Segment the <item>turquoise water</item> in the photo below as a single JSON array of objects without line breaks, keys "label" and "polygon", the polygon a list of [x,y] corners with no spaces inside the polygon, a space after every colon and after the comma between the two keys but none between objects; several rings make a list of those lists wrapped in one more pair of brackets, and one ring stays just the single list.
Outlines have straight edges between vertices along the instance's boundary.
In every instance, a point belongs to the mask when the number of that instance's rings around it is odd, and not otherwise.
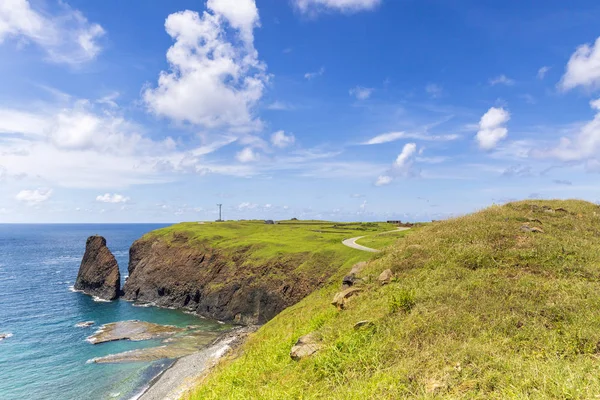
[{"label": "turquoise water", "polygon": [[[88,235],[99,234],[104,236],[120,265],[122,277],[127,275],[128,250],[132,242],[147,232],[165,225],[0,225],[0,333],[12,333],[12,337],[0,341],[0,400],[23,399],[129,399],[136,395],[150,379],[173,361],[167,360],[151,363],[105,364],[86,364],[87,360],[132,349],[157,345],[157,341],[137,342],[113,342],[94,346],[84,340],[101,325],[112,322],[135,319],[162,324],[171,324],[179,326],[202,325],[208,330],[220,329],[216,322],[205,320],[178,311],[136,306],[124,301],[109,302],[95,302],[91,297],[69,290],[74,283]],[[75,328],[75,324],[84,321],[96,321],[92,328]]]}]

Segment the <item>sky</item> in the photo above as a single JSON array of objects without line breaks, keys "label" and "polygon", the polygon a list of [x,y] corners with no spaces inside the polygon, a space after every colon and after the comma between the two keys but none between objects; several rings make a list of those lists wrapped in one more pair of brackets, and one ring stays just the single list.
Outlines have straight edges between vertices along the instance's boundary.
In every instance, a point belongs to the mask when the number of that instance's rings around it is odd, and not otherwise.
[{"label": "sky", "polygon": [[506,1],[498,2],[431,0],[180,0],[168,1],[0,0],[0,222],[170,222],[216,219],[222,203],[224,219],[321,219],[345,221],[400,220],[419,221],[449,218],[513,200],[545,198],[577,198],[600,202],[600,2],[589,0]]}]

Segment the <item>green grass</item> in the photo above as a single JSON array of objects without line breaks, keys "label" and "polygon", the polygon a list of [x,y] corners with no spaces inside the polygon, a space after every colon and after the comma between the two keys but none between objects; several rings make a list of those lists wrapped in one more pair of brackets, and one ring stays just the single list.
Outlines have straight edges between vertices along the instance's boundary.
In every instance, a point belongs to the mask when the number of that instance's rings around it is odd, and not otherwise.
[{"label": "green grass", "polygon": [[356,243],[367,247],[380,250],[393,244],[398,240],[405,237],[405,236],[414,232],[414,230],[407,230],[405,231],[398,231],[386,232],[375,234],[370,235],[356,241]]},{"label": "green grass", "polygon": [[[253,335],[234,357],[224,361],[198,385],[191,399],[362,399],[434,398],[453,399],[587,399],[600,397],[600,207],[583,201],[525,201],[490,208],[474,214],[425,226],[376,256],[363,272],[366,283],[362,294],[351,299],[344,311],[338,311],[328,303],[339,288],[339,281],[329,284],[281,313]],[[324,348],[313,357],[297,362],[290,360],[289,351],[299,336],[316,330],[323,338]],[[379,287],[374,278],[387,267],[397,274],[391,284]],[[524,223],[543,228],[545,233],[530,233],[519,230]],[[357,331],[352,326],[360,320],[370,320],[373,324]],[[569,212],[547,212],[541,207],[564,208]],[[348,270],[346,264],[334,276],[339,280]]]},{"label": "green grass", "polygon": [[151,232],[145,237],[159,236],[176,246],[179,238],[182,243],[198,242],[208,244],[212,247],[231,250],[242,249],[249,255],[248,261],[265,260],[300,253],[322,254],[335,253],[336,259],[345,260],[364,253],[341,245],[342,240],[355,236],[375,234],[393,229],[393,225],[385,223],[335,223],[324,221],[283,221],[275,225],[268,225],[261,221],[238,221],[240,222],[204,223],[182,223]]}]

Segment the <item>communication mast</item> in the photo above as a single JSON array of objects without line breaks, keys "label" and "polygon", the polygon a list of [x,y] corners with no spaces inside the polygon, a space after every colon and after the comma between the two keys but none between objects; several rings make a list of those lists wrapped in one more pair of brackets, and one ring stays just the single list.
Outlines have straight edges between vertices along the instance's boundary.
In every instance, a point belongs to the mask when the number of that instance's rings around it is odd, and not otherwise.
[{"label": "communication mast", "polygon": [[222,218],[222,204],[217,204],[217,205],[219,208],[219,220],[218,218],[217,222],[221,222],[223,221]]}]

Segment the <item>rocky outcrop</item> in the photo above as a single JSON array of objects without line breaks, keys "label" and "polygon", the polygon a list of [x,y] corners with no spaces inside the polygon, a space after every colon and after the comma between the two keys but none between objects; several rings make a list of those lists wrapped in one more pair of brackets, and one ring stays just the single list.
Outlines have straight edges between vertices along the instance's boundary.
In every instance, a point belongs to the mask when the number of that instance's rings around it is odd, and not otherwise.
[{"label": "rocky outcrop", "polygon": [[317,352],[322,348],[321,339],[317,333],[313,332],[299,338],[295,345],[292,348],[290,352],[290,357],[295,361],[299,361],[303,359],[311,356]]},{"label": "rocky outcrop", "polygon": [[344,309],[349,298],[359,294],[362,290],[361,288],[351,287],[349,288],[337,293],[334,297],[331,304],[335,306],[339,311]]},{"label": "rocky outcrop", "polygon": [[113,300],[119,297],[120,289],[120,274],[118,265],[115,258],[106,245],[106,241],[104,237],[98,236],[92,236],[87,239],[85,253],[82,261],[74,288],[90,295],[106,300]]},{"label": "rocky outcrop", "polygon": [[309,294],[325,281],[326,276],[309,276],[295,270],[311,255],[304,253],[281,255],[269,260],[253,261],[250,248],[218,249],[213,247],[206,241],[197,241],[181,232],[167,239],[156,235],[149,235],[135,242],[130,250],[129,275],[124,287],[124,298],[128,300],[190,310],[204,317],[243,324],[261,324],[271,319],[285,308],[294,304]]}]

